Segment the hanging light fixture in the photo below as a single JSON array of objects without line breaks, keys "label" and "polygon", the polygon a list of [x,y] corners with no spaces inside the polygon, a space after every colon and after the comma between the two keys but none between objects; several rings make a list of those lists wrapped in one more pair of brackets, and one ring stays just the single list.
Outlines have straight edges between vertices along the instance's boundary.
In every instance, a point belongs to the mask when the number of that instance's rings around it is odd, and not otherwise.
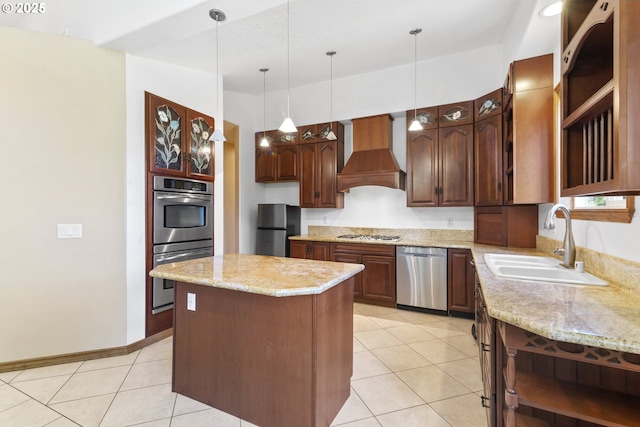
[{"label": "hanging light fixture", "polygon": [[329,51],[325,53],[330,57],[331,61],[330,76],[330,129],[326,137],[327,140],[335,140],[338,138],[337,137],[333,131],[332,118],[332,96],[333,92],[332,87],[332,82],[333,78],[332,73],[332,65],[333,57],[336,53],[336,51]]},{"label": "hanging light fixture", "polygon": [[[216,9],[212,9],[208,12],[211,18],[216,21],[216,86],[217,108],[217,113],[219,117],[220,108],[219,101],[220,97],[219,92],[219,49],[218,51],[219,41],[218,30],[219,22],[226,20],[226,15],[220,10]],[[216,120],[216,128],[210,138],[210,141],[223,142],[227,140],[220,129],[221,124],[219,120]]]},{"label": "hanging light fixture", "polygon": [[419,28],[413,30],[409,33],[414,36],[414,118],[409,128],[409,131],[416,131],[424,129],[422,125],[417,117],[417,36],[422,30]]},{"label": "hanging light fixture", "polygon": [[290,39],[289,32],[290,34],[289,11],[289,1],[287,1],[287,116],[280,127],[279,130],[286,133],[292,133],[297,132],[297,129],[290,117],[290,56]]},{"label": "hanging light fixture", "polygon": [[269,142],[266,136],[266,72],[270,70],[267,68],[261,68],[260,70],[263,74],[263,137],[260,142],[260,147],[269,147]]}]

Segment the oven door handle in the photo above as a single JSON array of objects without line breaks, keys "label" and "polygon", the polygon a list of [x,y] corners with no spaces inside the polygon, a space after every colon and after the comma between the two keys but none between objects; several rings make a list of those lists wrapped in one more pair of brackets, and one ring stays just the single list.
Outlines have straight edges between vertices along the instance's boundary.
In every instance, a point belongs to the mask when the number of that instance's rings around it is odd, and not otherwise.
[{"label": "oven door handle", "polygon": [[211,201],[211,196],[191,195],[179,194],[173,195],[175,194],[158,194],[154,197],[158,200],[182,199],[195,199],[205,201]]},{"label": "oven door handle", "polygon": [[166,262],[175,260],[180,259],[185,257],[189,257],[199,253],[206,253],[206,251],[202,250],[204,251],[190,251],[182,253],[159,256],[156,261],[159,263],[160,262]]}]

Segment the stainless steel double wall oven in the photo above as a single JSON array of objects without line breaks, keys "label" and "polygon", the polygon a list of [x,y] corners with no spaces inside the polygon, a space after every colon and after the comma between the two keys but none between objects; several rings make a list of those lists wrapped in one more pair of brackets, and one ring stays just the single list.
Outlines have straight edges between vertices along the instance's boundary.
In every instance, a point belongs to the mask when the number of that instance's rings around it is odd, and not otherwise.
[{"label": "stainless steel double wall oven", "polygon": [[[188,179],[156,176],[153,181],[153,267],[163,264],[205,257],[213,255],[213,183]],[[152,313],[155,314],[173,308],[174,286],[174,281],[162,279],[153,278],[152,295]]]}]

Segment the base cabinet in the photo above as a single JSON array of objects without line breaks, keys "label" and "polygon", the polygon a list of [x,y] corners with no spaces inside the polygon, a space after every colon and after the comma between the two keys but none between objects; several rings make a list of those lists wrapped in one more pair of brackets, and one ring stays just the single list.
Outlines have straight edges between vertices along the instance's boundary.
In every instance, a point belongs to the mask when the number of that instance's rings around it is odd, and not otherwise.
[{"label": "base cabinet", "polygon": [[467,249],[448,249],[447,267],[448,297],[447,299],[449,312],[474,313],[474,276],[475,272],[471,262],[472,258],[471,251]]},{"label": "base cabinet", "polygon": [[497,426],[496,419],[497,398],[495,385],[496,381],[495,320],[489,317],[487,309],[477,277],[474,277],[475,287],[475,324],[482,380],[483,386],[481,398],[481,405],[486,409],[487,423],[488,427],[493,427]]},{"label": "base cabinet", "polygon": [[354,301],[391,307],[396,307],[396,269],[395,246],[389,245],[367,244],[331,243],[332,261],[340,262],[359,263],[365,266],[364,272],[355,276],[354,291]]},{"label": "base cabinet", "polygon": [[330,261],[330,244],[327,242],[323,242],[301,241],[295,240],[290,242],[290,257],[295,258],[310,259],[324,261]]},{"label": "base cabinet", "polygon": [[537,335],[501,321],[496,321],[498,354],[503,354],[497,366],[497,395],[504,410],[498,411],[498,426],[512,427],[525,425],[546,426],[638,426],[640,417],[640,356],[613,350],[553,340]]}]

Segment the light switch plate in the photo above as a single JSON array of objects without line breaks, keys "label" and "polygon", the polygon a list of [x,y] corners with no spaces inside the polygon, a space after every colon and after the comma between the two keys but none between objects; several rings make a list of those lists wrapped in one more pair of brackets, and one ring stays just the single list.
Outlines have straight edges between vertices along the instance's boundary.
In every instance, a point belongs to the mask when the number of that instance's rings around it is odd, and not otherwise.
[{"label": "light switch plate", "polygon": [[187,310],[191,311],[195,311],[196,309],[196,294],[194,293],[187,293]]},{"label": "light switch plate", "polygon": [[74,238],[82,238],[82,224],[57,224],[57,238],[61,239]]}]

